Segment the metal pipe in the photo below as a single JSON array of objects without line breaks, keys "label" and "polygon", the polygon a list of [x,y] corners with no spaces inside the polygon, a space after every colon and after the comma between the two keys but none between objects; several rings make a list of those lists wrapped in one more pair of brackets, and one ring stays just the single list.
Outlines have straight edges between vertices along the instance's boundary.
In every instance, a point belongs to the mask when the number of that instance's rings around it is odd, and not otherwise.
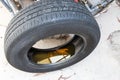
[{"label": "metal pipe", "polygon": [[1,0],[2,4],[11,12],[13,12],[13,11],[10,5],[8,5],[10,4],[4,1],[6,0]]},{"label": "metal pipe", "polygon": [[8,2],[10,5],[15,15],[18,11],[18,10],[14,1],[15,0],[8,0]]}]

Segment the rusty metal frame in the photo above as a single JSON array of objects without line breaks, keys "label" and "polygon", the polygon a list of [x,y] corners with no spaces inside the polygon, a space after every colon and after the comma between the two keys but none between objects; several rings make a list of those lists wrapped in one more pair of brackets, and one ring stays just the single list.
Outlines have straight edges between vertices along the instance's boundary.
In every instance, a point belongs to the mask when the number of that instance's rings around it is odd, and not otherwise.
[{"label": "rusty metal frame", "polygon": [[89,2],[88,0],[81,0],[92,14],[95,15],[99,13],[101,11],[111,3],[115,0],[106,0],[100,1],[102,2],[96,5],[97,6],[92,6]]}]

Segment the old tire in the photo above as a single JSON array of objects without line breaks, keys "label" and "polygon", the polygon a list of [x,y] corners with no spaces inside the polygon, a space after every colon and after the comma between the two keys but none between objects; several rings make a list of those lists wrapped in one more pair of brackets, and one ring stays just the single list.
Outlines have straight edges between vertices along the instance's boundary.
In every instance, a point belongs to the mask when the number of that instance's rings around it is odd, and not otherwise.
[{"label": "old tire", "polygon": [[[72,0],[40,0],[40,1],[35,3],[31,5],[25,9],[21,10],[11,21],[6,31],[4,44],[5,50],[5,54],[8,61],[11,65],[18,69],[29,72],[46,72],[64,68],[74,64],[81,60],[90,54],[94,49],[97,45],[99,41],[100,37],[100,33],[99,28],[97,23],[91,14],[84,5],[80,3],[76,3]],[[85,44],[84,48],[82,51],[78,51],[75,56],[66,61],[62,63],[58,63],[51,65],[38,65],[31,62],[28,58],[28,53],[31,48],[35,42],[41,39],[58,34],[74,34],[81,37],[84,40]]]}]

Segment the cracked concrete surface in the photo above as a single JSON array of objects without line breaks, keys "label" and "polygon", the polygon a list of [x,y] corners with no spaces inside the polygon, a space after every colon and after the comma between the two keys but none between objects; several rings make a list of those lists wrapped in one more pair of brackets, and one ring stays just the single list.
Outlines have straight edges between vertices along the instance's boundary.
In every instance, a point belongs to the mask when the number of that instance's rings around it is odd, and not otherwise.
[{"label": "cracked concrete surface", "polygon": [[[0,8],[0,53],[0,78],[3,80],[41,80],[120,80],[120,52],[119,48],[116,51],[116,46],[113,49],[111,42],[110,44],[111,39],[115,44],[118,44],[118,47],[120,47],[120,33],[114,34],[113,33],[120,30],[120,20],[119,22],[120,16],[120,7],[117,6],[115,2],[112,3],[112,4],[107,7],[107,8],[97,15],[95,17],[97,21],[99,24],[101,31],[101,39],[98,46],[96,48],[89,56],[80,62],[74,65],[64,69],[52,72],[46,73],[28,73],[21,71],[18,70],[12,67],[6,60],[4,53],[4,48],[3,44],[4,39],[4,35],[6,28],[7,27],[3,27],[3,25],[6,26],[11,18],[10,14],[4,12],[4,9],[1,9],[1,5]],[[5,11],[7,12],[6,9]],[[112,38],[111,36],[112,34]]]}]

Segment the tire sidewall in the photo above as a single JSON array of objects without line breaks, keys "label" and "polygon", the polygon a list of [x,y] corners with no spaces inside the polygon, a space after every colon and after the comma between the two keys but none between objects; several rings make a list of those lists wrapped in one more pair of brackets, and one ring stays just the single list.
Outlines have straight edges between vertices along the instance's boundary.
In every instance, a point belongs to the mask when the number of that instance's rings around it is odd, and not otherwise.
[{"label": "tire sidewall", "polygon": [[[94,27],[98,26],[97,24],[95,25],[87,23],[87,24],[83,22],[85,21],[76,20],[64,20],[60,21],[56,21],[56,23],[53,22],[42,25],[37,26],[32,29],[29,30],[19,36],[19,38],[17,38],[14,40],[18,42],[11,44],[12,48],[8,48],[9,54],[12,54],[10,55],[6,55],[11,65],[22,70],[30,72],[43,72],[55,70],[70,66],[70,65],[74,64],[89,55],[96,46],[99,40],[100,35],[99,34],[99,29],[96,30]],[[52,67],[46,66],[32,64],[32,62],[30,62],[27,56],[28,51],[34,43],[41,39],[43,39],[49,36],[52,36],[57,34],[75,34],[80,36],[84,38],[86,44],[85,47],[84,51],[81,52],[76,54],[74,57],[64,63],[57,65],[59,64],[53,65],[50,66]],[[10,49],[12,50],[9,50]]]}]

